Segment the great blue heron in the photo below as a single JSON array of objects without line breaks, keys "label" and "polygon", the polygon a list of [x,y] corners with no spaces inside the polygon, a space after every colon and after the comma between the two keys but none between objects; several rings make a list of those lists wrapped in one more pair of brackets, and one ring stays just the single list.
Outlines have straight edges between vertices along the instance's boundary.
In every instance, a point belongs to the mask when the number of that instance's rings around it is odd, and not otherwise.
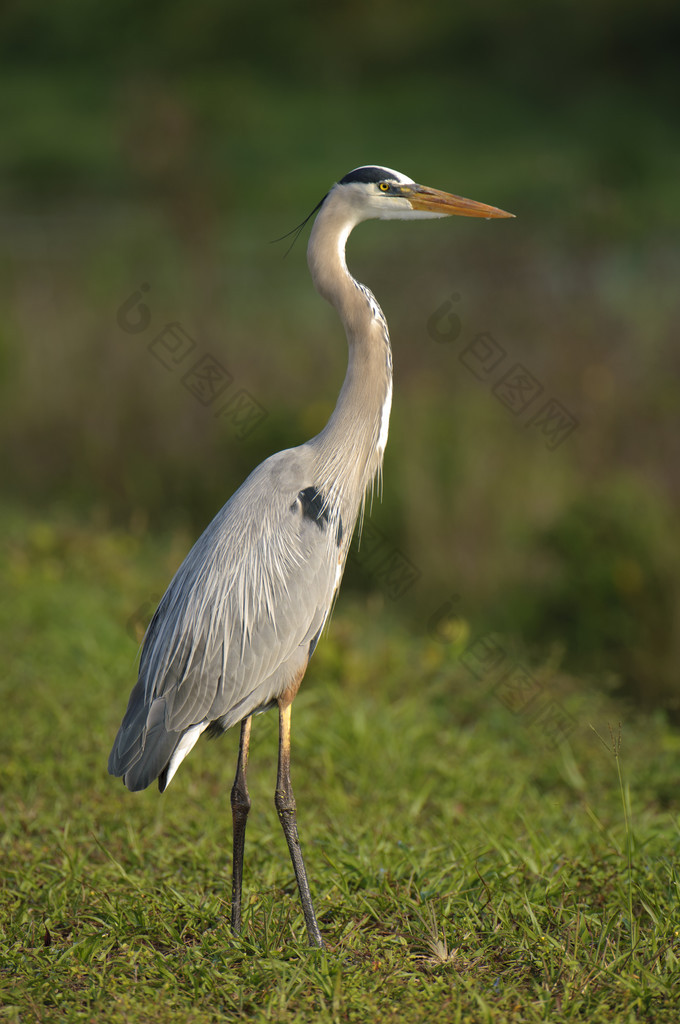
[{"label": "great blue heron", "polygon": [[345,245],[352,228],[366,219],[425,219],[454,214],[495,219],[513,216],[502,210],[416,184],[410,177],[385,167],[370,165],[353,170],[332,187],[320,204],[308,245],[308,263],[316,290],[335,307],[345,327],[349,350],[348,370],[334,411],[323,431],[301,446],[274,454],[256,468],[216,516],[183,561],[160,603],[145,636],[138,677],[108,762],[109,773],[122,777],[129,790],[141,790],[157,778],[162,793],[202,733],[218,734],[241,722],[236,776],[231,793],[233,831],[232,930],[240,931],[243,860],[246,824],[250,805],[246,775],[252,716],[279,705],[279,750],[275,803],[293,863],[310,945],[323,947],[300,848],[290,770],[291,706],[339,588],[353,531],[367,492],[381,466],[387,438],[392,395],[392,357],[386,320],[372,293],[350,275],[345,262]]}]

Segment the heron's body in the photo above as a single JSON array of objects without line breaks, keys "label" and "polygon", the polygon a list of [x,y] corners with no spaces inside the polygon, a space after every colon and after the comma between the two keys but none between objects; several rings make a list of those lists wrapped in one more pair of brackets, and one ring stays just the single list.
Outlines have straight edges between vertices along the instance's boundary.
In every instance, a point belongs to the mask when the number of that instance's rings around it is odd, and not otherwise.
[{"label": "heron's body", "polygon": [[480,216],[509,216],[498,210],[416,186],[409,178],[385,168],[365,167],[350,173],[322,200],[310,239],[307,261],[317,290],[339,311],[350,347],[347,374],[333,415],[321,433],[301,446],[273,455],[256,468],[221,510],[185,558],[162,600],[145,636],[139,675],[109,760],[109,772],[122,776],[129,789],[143,789],[157,778],[162,791],[204,730],[220,732],[241,721],[241,749],[232,798],[234,817],[234,882],[232,926],[240,924],[241,865],[248,800],[245,776],[251,716],[277,703],[282,714],[277,804],[298,879],[310,942],[321,944],[297,840],[295,808],[289,776],[290,708],[340,585],[349,545],[367,491],[380,469],[387,438],[392,392],[392,359],[386,321],[372,293],[350,275],[345,264],[345,242],[354,225],[368,217],[442,216],[449,212]]}]

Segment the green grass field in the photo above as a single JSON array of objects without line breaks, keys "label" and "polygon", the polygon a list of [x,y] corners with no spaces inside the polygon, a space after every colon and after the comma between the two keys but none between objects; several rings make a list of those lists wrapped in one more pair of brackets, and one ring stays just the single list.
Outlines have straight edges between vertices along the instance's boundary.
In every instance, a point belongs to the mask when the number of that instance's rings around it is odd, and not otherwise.
[{"label": "green grass field", "polygon": [[[249,781],[253,803],[246,850],[245,933],[234,939],[228,929],[231,827],[229,801],[238,734],[199,744],[163,797],[154,789],[133,796],[105,772],[107,755],[135,676],[138,628],[191,539],[178,533],[155,540],[52,513],[41,520],[5,510],[1,630],[4,639],[0,760],[3,827],[0,863],[0,1020],[10,1022],[97,1021],[199,1024],[231,1020],[278,1021],[627,1022],[676,1022],[680,947],[678,900],[678,737],[662,721],[628,714],[587,681],[554,674],[549,664],[529,666],[539,685],[534,704],[521,709],[488,677],[475,678],[468,655],[475,624],[456,621],[430,635],[405,626],[388,600],[345,595],[317,652],[294,709],[293,770],[302,842],[327,951],[308,951],[291,865],[273,805],[277,717],[270,713],[255,720]],[[556,743],[535,706],[557,704],[572,726],[567,739]]]}]

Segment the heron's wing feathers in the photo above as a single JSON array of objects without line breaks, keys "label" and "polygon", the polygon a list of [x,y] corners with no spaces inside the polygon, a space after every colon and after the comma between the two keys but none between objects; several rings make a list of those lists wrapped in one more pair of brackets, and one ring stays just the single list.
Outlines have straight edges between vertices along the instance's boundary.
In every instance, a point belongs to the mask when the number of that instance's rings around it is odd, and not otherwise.
[{"label": "heron's wing feathers", "polygon": [[113,774],[125,774],[139,759],[151,759],[158,775],[185,730],[200,723],[217,721],[225,728],[276,699],[306,666],[312,644],[323,626],[339,579],[344,545],[341,522],[314,487],[310,462],[302,447],[273,456],[255,470],[201,536],[174,577],[147,631],[140,666],[140,672],[108,764]]}]

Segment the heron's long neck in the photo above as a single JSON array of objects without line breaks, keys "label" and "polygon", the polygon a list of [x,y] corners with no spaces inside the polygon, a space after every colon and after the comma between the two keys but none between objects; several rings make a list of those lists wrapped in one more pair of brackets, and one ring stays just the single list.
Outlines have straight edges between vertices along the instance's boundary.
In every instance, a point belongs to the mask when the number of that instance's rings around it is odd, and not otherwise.
[{"label": "heron's long neck", "polygon": [[344,210],[323,206],[316,220],[308,246],[308,261],[315,287],[336,309],[345,327],[349,350],[347,373],[334,411],[325,428],[309,443],[318,453],[322,477],[318,482],[331,502],[336,502],[348,526],[353,526],[366,490],[380,470],[387,436],[392,393],[392,360],[387,324],[380,308],[371,292],[350,275],[345,264],[345,243],[354,223]]}]

